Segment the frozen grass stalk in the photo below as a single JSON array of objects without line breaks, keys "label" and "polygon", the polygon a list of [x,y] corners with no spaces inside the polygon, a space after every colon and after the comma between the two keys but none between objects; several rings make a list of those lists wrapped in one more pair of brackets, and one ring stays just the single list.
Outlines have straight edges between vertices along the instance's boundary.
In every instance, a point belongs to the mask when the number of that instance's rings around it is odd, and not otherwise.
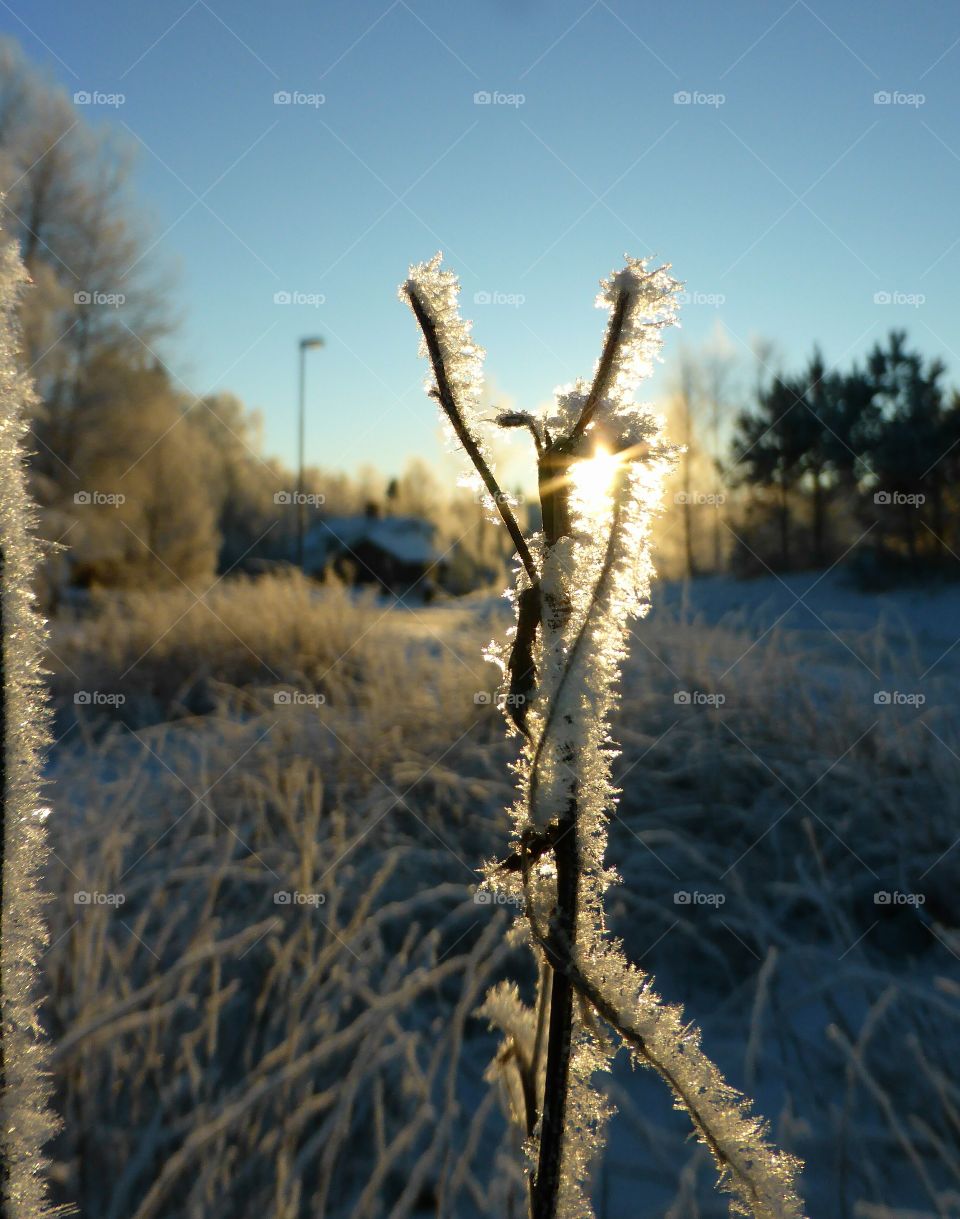
[{"label": "frozen grass stalk", "polygon": [[29,380],[18,368],[18,331],[15,312],[19,292],[26,278],[15,246],[7,243],[0,251],[0,614],[2,698],[0,702],[0,734],[2,741],[2,801],[0,808],[0,1111],[0,1216],[4,1219],[34,1219],[49,1212],[45,1200],[42,1147],[53,1130],[44,1065],[45,1057],[35,992],[37,964],[45,939],[36,875],[45,857],[45,810],[41,806],[40,779],[43,752],[47,744],[47,702],[39,671],[44,628],[33,606],[32,582],[37,560],[31,503],[27,492],[23,447],[27,410],[33,399]]},{"label": "frozen grass stalk", "polygon": [[515,985],[502,984],[490,992],[481,1011],[505,1036],[490,1077],[500,1079],[527,1144],[530,1219],[586,1219],[590,1214],[590,1174],[601,1152],[609,1110],[592,1077],[609,1068],[618,1044],[660,1075],[715,1160],[720,1183],[731,1195],[731,1211],[764,1219],[793,1219],[803,1214],[795,1183],[799,1162],[769,1146],[766,1127],[701,1050],[698,1030],[654,993],[651,977],[630,963],[605,926],[604,894],[616,875],[605,863],[608,814],[617,797],[610,773],[615,752],[609,729],[631,619],[647,612],[652,574],[649,542],[651,519],[659,509],[664,481],[680,452],[663,438],[661,421],[633,396],[659,355],[664,327],[675,323],[678,284],[664,267],[633,259],[602,283],[597,305],[610,311],[606,334],[592,382],[579,381],[558,391],[553,409],[542,418],[518,411],[500,414],[496,426],[527,430],[536,451],[542,531],[526,539],[487,455],[481,411],[483,353],[459,313],[457,277],[441,267],[441,255],[413,267],[399,294],[413,310],[422,334],[421,352],[430,362],[428,392],[437,400],[452,439],[466,452],[474,481],[518,548],[512,639],[490,645],[489,655],[502,669],[501,701],[510,730],[522,738],[512,840],[507,858],[486,863],[484,883],[517,902],[522,911],[511,934],[530,943],[540,962],[539,992],[533,1009],[524,1004]]}]

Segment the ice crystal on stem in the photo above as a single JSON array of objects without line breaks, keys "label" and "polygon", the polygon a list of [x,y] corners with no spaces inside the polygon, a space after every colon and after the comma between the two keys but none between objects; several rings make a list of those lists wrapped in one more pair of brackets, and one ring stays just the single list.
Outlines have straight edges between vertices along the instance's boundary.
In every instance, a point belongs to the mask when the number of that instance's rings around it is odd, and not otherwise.
[{"label": "ice crystal on stem", "polygon": [[638,1061],[658,1072],[714,1157],[720,1183],[731,1193],[731,1209],[761,1219],[797,1219],[803,1212],[794,1184],[800,1163],[768,1145],[766,1128],[700,1049],[699,1032],[654,993],[651,977],[629,963],[606,929],[604,895],[615,874],[605,864],[609,812],[617,797],[610,772],[615,749],[609,730],[631,619],[647,612],[654,573],[650,555],[650,525],[660,506],[664,482],[680,451],[664,439],[661,419],[633,396],[660,356],[663,329],[676,321],[676,283],[666,267],[632,259],[602,283],[597,304],[611,313],[593,380],[561,388],[545,419],[515,411],[499,418],[499,426],[528,428],[535,446],[543,530],[527,540],[499,488],[484,451],[476,407],[482,395],[481,355],[457,309],[458,283],[437,257],[412,269],[400,292],[417,317],[431,369],[430,389],[517,545],[516,628],[508,641],[489,650],[504,672],[501,694],[510,729],[522,735],[511,855],[486,866],[486,883],[516,900],[524,911],[513,932],[531,942],[541,964],[536,1007],[527,1009],[514,986],[493,990],[481,1011],[506,1037],[493,1069],[505,1087],[511,1114],[524,1132],[529,1159],[530,1219],[589,1219],[590,1170],[601,1150],[608,1106],[593,1081],[608,1070],[618,1037]]},{"label": "ice crystal on stem", "polygon": [[2,790],[0,914],[0,1159],[0,1213],[4,1219],[35,1219],[47,1213],[41,1149],[55,1126],[47,1108],[48,1089],[44,1069],[45,1057],[36,996],[37,962],[46,938],[36,877],[46,853],[44,822],[48,811],[41,804],[40,779],[43,754],[48,742],[46,697],[40,675],[43,627],[33,602],[32,584],[38,557],[31,502],[27,493],[23,441],[28,425],[26,413],[34,398],[28,378],[18,367],[17,299],[26,276],[14,244],[0,248],[0,594],[2,650]]}]

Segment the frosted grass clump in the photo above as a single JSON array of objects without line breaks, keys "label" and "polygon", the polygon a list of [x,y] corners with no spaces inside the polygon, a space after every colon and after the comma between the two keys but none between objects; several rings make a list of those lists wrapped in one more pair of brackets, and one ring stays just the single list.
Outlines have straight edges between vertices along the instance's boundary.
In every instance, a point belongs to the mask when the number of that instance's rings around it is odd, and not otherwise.
[{"label": "frosted grass clump", "polygon": [[14,244],[0,248],[0,604],[2,608],[2,698],[3,798],[0,838],[2,849],[2,884],[0,888],[0,1056],[0,1211],[5,1219],[36,1219],[47,1212],[42,1147],[55,1129],[49,1109],[44,1050],[36,994],[37,963],[47,939],[36,876],[46,856],[45,821],[49,811],[43,807],[40,792],[42,758],[48,742],[47,700],[40,669],[44,630],[34,604],[32,584],[38,560],[38,547],[33,535],[33,511],[27,490],[23,443],[28,426],[26,414],[34,399],[29,379],[18,367],[19,334],[15,310],[26,276]]},{"label": "frosted grass clump", "polygon": [[610,772],[616,752],[609,728],[631,621],[649,609],[651,580],[650,526],[661,504],[664,481],[681,451],[665,441],[662,420],[633,396],[660,356],[664,327],[675,323],[678,284],[664,267],[633,259],[603,282],[597,304],[610,312],[603,348],[592,379],[561,388],[545,418],[514,410],[497,418],[497,426],[527,429],[535,448],[543,528],[527,540],[487,461],[476,405],[482,397],[481,360],[457,309],[458,283],[437,257],[413,267],[401,291],[422,329],[421,353],[431,360],[430,390],[517,547],[516,626],[510,638],[487,649],[504,674],[500,693],[509,728],[522,738],[510,855],[485,865],[485,884],[517,902],[523,912],[510,934],[531,944],[541,967],[535,1007],[527,1008],[514,986],[491,991],[481,1011],[506,1037],[491,1074],[502,1082],[511,1115],[523,1133],[528,1156],[529,1219],[589,1219],[591,1171],[601,1150],[609,1108],[593,1081],[609,1069],[618,1037],[637,1061],[658,1071],[714,1158],[720,1184],[731,1193],[731,1210],[763,1219],[798,1219],[804,1209],[794,1187],[800,1162],[768,1145],[766,1127],[702,1051],[698,1029],[683,1021],[682,1008],[662,1003],[648,975],[629,963],[607,929],[603,896],[616,874],[605,863],[609,814],[618,797]]}]

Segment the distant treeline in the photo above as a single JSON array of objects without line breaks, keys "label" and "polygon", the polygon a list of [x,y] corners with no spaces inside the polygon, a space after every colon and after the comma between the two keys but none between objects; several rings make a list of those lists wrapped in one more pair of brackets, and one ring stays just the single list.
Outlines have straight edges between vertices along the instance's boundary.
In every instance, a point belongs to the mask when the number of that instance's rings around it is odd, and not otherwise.
[{"label": "distant treeline", "polygon": [[[41,592],[49,609],[71,588],[206,585],[218,575],[293,558],[297,514],[289,506],[297,475],[263,452],[261,418],[230,393],[192,394],[163,359],[175,312],[169,287],[156,272],[155,242],[145,230],[129,189],[129,151],[109,129],[88,124],[59,86],[27,62],[14,42],[0,39],[0,189],[5,195],[5,229],[17,238],[32,282],[21,307],[26,360],[39,390],[30,439],[31,477],[44,537],[63,546],[50,549]],[[743,574],[829,564],[844,556],[880,580],[902,573],[960,573],[960,407],[938,361],[927,361],[896,331],[859,366],[828,370],[818,352],[797,375],[769,375],[747,390],[729,352],[669,353],[681,376],[670,407],[670,434],[687,446],[666,512],[657,527],[658,567],[666,577],[730,568]],[[416,460],[395,480],[368,468],[350,475],[309,468],[303,481],[313,517],[361,514],[372,504],[388,514],[420,516],[435,523],[437,552],[443,555],[442,586],[454,593],[507,582],[510,543],[468,491],[451,491],[447,480]],[[526,506],[536,527],[536,496]]]},{"label": "distant treeline", "polygon": [[[30,436],[32,493],[40,509],[40,530],[50,543],[40,594],[48,610],[74,589],[204,586],[224,572],[256,570],[294,557],[297,512],[290,504],[297,474],[263,452],[262,418],[229,393],[194,395],[164,362],[175,311],[169,286],[156,271],[156,241],[145,228],[129,187],[130,150],[111,128],[90,125],[59,86],[26,60],[14,40],[0,40],[0,185],[5,205],[3,228],[18,241],[31,281],[20,308],[26,361],[39,391]],[[392,513],[431,517],[437,524],[437,547],[444,556],[443,578],[454,593],[505,577],[510,550],[469,491],[450,497],[423,463],[414,463],[392,481],[372,469],[347,474],[307,468],[303,487],[311,505],[308,526],[321,516],[363,513],[372,504]]]},{"label": "distant treeline", "polygon": [[737,415],[729,462],[723,470],[729,485],[745,491],[732,559],[736,571],[824,566],[848,555],[864,575],[882,579],[896,573],[960,575],[960,394],[944,385],[945,366],[911,349],[904,331],[893,331],[864,361],[845,370],[827,369],[818,350],[798,375],[776,375],[760,385],[754,406]]}]

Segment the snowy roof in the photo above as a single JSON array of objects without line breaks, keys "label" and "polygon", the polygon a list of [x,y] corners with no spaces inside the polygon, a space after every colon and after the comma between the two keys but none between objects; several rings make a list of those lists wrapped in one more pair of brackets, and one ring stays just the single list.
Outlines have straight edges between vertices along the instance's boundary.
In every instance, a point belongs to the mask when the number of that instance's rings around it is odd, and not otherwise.
[{"label": "snowy roof", "polygon": [[362,543],[371,544],[403,563],[428,565],[436,561],[438,555],[434,544],[435,526],[422,518],[405,516],[379,518],[361,515],[326,518],[315,523],[308,532],[305,546],[310,566],[321,566],[333,553],[354,550]]}]

